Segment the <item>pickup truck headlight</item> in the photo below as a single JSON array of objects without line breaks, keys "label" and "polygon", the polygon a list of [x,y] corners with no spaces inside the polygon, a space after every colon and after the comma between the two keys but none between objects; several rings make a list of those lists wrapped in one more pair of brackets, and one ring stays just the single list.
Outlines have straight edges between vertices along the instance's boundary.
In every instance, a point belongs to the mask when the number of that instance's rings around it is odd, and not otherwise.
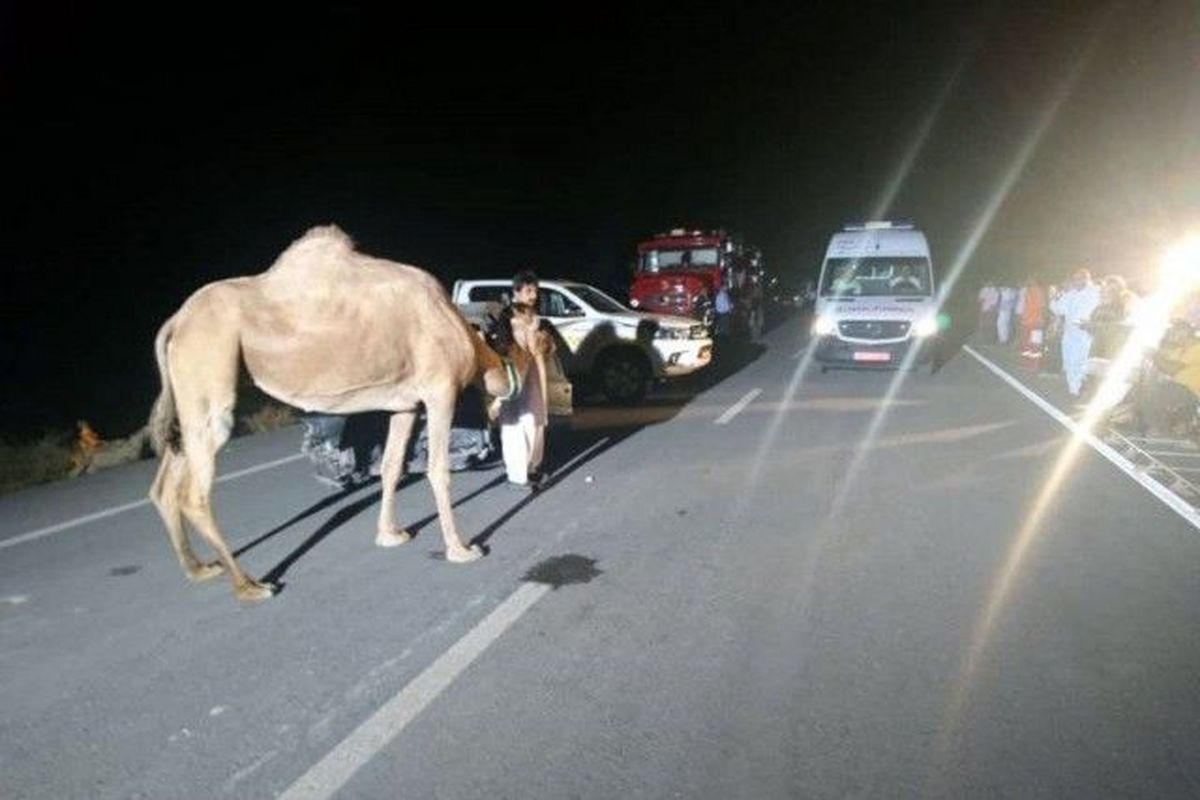
[{"label": "pickup truck headlight", "polygon": [[939,328],[937,319],[933,316],[929,316],[921,319],[916,322],[912,329],[913,335],[918,338],[927,338],[936,334]]},{"label": "pickup truck headlight", "polygon": [[825,315],[818,315],[812,326],[812,331],[815,335],[822,336],[833,334],[836,329],[836,323],[832,317]]}]

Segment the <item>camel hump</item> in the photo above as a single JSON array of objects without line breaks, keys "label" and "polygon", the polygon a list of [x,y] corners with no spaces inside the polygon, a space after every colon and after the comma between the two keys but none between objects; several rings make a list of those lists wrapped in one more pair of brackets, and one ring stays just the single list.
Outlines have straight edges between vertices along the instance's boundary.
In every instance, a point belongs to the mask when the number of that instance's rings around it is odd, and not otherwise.
[{"label": "camel hump", "polygon": [[335,224],[312,226],[293,244],[312,243],[337,246],[349,250],[354,250],[354,243],[350,236]]},{"label": "camel hump", "polygon": [[335,224],[329,224],[312,227],[290,245],[280,256],[276,263],[287,261],[311,253],[319,252],[329,254],[350,254],[354,252],[355,245],[351,237]]},{"label": "camel hump", "polygon": [[330,283],[340,283],[345,280],[347,271],[364,258],[354,250],[354,241],[336,225],[329,224],[311,228],[288,246],[262,276],[268,291],[288,293]]}]

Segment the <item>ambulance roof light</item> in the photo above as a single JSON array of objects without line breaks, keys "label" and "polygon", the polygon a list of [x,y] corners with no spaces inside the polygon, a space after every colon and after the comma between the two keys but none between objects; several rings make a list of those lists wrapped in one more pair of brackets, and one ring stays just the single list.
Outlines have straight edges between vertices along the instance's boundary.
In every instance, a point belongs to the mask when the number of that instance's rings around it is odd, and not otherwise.
[{"label": "ambulance roof light", "polygon": [[882,220],[874,220],[857,223],[849,223],[843,226],[843,230],[848,231],[877,230],[891,229],[898,230],[913,230],[913,223]]}]

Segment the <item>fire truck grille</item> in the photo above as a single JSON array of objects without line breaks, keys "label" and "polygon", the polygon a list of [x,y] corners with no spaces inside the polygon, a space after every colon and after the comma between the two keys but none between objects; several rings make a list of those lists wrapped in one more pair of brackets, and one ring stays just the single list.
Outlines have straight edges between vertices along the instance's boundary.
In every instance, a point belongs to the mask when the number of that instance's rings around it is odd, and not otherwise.
[{"label": "fire truck grille", "polygon": [[860,339],[875,339],[882,340],[903,338],[908,332],[911,323],[901,320],[851,320],[839,322],[839,331],[843,336]]}]

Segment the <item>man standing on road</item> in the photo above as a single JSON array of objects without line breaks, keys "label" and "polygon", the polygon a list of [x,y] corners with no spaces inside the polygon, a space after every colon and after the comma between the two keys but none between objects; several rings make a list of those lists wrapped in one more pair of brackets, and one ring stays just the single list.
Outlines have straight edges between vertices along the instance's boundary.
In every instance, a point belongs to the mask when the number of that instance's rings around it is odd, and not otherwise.
[{"label": "man standing on road", "polygon": [[1080,396],[1093,336],[1084,328],[1100,301],[1099,288],[1091,280],[1090,272],[1082,267],[1074,272],[1070,286],[1051,303],[1051,311],[1056,315],[1063,318],[1062,329],[1062,360],[1069,393],[1076,398]]},{"label": "man standing on road", "polygon": [[1013,319],[1018,300],[1018,289],[1011,286],[1002,286],[998,288],[997,325],[997,339],[1000,345],[1007,346],[1011,340]]},{"label": "man standing on road", "polygon": [[506,357],[513,347],[522,347],[535,356],[518,395],[500,405],[501,447],[508,480],[511,484],[539,489],[543,477],[541,469],[545,446],[545,432],[548,421],[548,403],[544,359],[553,349],[553,336],[548,332],[549,323],[538,316],[538,276],[530,270],[525,270],[514,276],[512,302],[501,311],[491,338],[492,347]]},{"label": "man standing on road", "polygon": [[715,334],[719,337],[728,337],[731,332],[731,317],[733,310],[733,304],[728,290],[723,283],[717,290],[714,301],[715,323]]},{"label": "man standing on road", "polygon": [[1021,356],[1027,367],[1036,373],[1040,367],[1044,342],[1044,320],[1047,300],[1045,292],[1034,277],[1031,275],[1026,278],[1019,304]]},{"label": "man standing on road", "polygon": [[981,288],[978,294],[979,308],[979,318],[978,331],[982,343],[990,343],[994,341],[997,327],[997,309],[999,301],[999,294],[998,290],[992,281],[988,280]]}]

